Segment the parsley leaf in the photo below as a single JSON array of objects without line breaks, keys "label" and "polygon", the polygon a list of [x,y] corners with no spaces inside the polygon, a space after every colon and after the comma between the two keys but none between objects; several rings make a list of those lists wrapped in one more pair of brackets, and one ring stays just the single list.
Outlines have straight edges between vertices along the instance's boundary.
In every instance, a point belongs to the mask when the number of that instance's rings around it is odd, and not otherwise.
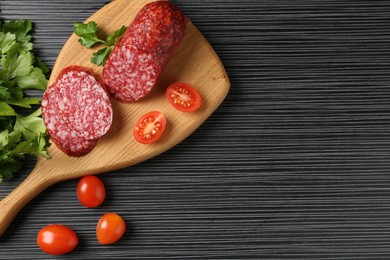
[{"label": "parsley leaf", "polygon": [[[30,89],[45,90],[47,85],[50,71],[46,65],[38,58],[35,57],[31,51],[33,46],[29,33],[32,28],[32,24],[30,20],[15,20],[2,23],[0,20],[0,182],[4,179],[10,179],[22,166],[22,162],[26,155],[48,157],[46,149],[50,144],[48,135],[39,109],[32,113],[28,110],[34,106],[39,105],[41,98],[34,98],[25,96],[24,89]],[[26,114],[31,113],[27,116],[18,114],[18,110]],[[24,107],[23,111],[15,107]]]},{"label": "parsley leaf", "polygon": [[94,21],[91,21],[86,24],[84,24],[80,22],[74,23],[74,30],[76,35],[80,36],[79,43],[84,46],[88,48],[91,48],[96,42],[104,43],[104,41],[99,39],[97,35],[98,30],[97,25]]},{"label": "parsley leaf", "polygon": [[0,148],[3,149],[9,147],[14,147],[20,141],[21,133],[17,131],[14,131],[10,133],[8,130],[3,130],[5,131],[0,132]]},{"label": "parsley leaf", "polygon": [[35,156],[41,156],[46,158],[50,158],[49,157],[45,148],[49,141],[48,135],[44,134],[39,134],[22,142],[18,143],[18,145],[14,148],[13,153],[18,153],[27,154]]},{"label": "parsley leaf", "polygon": [[127,29],[127,27],[126,26],[122,26],[121,28],[115,31],[109,35],[108,36],[106,42],[104,44],[107,46],[112,46],[116,44],[116,42],[119,38],[123,36],[123,35]]},{"label": "parsley leaf", "polygon": [[20,87],[14,86],[15,87],[10,87],[9,86],[8,91],[11,93],[12,97],[11,99],[15,99],[20,100],[24,98],[24,93],[22,89]]},{"label": "parsley leaf", "polygon": [[47,79],[50,75],[50,70],[45,63],[43,63],[41,59],[38,57],[34,57],[34,67],[41,69],[43,73],[46,77]]},{"label": "parsley leaf", "polygon": [[14,105],[26,108],[31,108],[31,105],[36,105],[40,103],[41,99],[42,98],[32,98],[26,97],[22,99],[10,99],[7,101],[6,102],[7,104]]},{"label": "parsley leaf", "polygon": [[16,116],[16,113],[14,109],[9,105],[5,103],[0,101],[0,116]]},{"label": "parsley leaf", "polygon": [[3,55],[1,62],[2,69],[8,71],[8,79],[12,79],[18,77],[23,77],[29,75],[33,61],[33,56],[31,52],[11,50],[7,55]]},{"label": "parsley leaf", "polygon": [[41,111],[39,108],[38,110],[31,114],[25,117],[18,115],[16,117],[16,121],[14,126],[14,130],[21,132],[24,137],[28,139],[40,134],[45,133],[46,129],[43,123],[43,119],[39,117],[41,115]]},{"label": "parsley leaf", "polygon": [[7,146],[8,142],[9,132],[8,130],[3,130],[5,131],[0,132],[0,149],[2,149]]},{"label": "parsley leaf", "polygon": [[3,33],[5,32],[0,32],[0,54],[3,53],[7,53],[16,43],[16,37],[15,35],[10,33],[11,32]]},{"label": "parsley leaf", "polygon": [[80,22],[74,23],[74,28],[75,34],[80,37],[79,42],[82,45],[90,49],[94,44],[99,43],[103,43],[106,47],[101,49],[94,53],[91,59],[92,63],[98,66],[104,66],[108,58],[112,51],[113,47],[116,43],[123,35],[127,29],[127,27],[123,26],[119,29],[107,36],[106,40],[99,39],[97,35],[98,29],[96,22],[91,21],[86,24]]},{"label": "parsley leaf", "polygon": [[21,77],[16,78],[16,82],[20,88],[25,89],[34,89],[45,90],[47,86],[48,82],[45,75],[44,75],[42,70],[39,68],[33,67],[30,71],[29,75],[28,75]]},{"label": "parsley leaf", "polygon": [[1,86],[0,87],[0,100],[7,100],[11,98],[11,94],[8,90],[8,88]]},{"label": "parsley leaf", "polygon": [[8,32],[15,35],[16,37],[16,43],[18,43],[23,50],[27,51],[32,50],[33,46],[31,42],[31,36],[27,34],[31,31],[32,27],[32,22],[29,20],[25,20],[19,19],[21,20],[12,20],[4,23],[0,29],[0,31],[4,32]]},{"label": "parsley leaf", "polygon": [[0,163],[0,182],[4,181],[2,180],[4,179],[8,179],[12,178],[14,173],[20,170],[22,166],[22,160],[19,158],[10,158],[4,159],[2,163]]},{"label": "parsley leaf", "polygon": [[112,47],[106,47],[102,49],[101,49],[97,52],[93,53],[93,57],[91,58],[91,62],[99,66],[102,65],[104,66],[112,50]]}]

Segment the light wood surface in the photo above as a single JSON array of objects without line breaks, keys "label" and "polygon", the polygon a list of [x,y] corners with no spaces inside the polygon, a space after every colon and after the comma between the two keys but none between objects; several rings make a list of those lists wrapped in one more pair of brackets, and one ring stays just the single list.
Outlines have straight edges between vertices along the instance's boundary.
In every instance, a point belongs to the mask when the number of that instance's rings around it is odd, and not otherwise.
[{"label": "light wood surface", "polygon": [[[114,114],[113,124],[107,135],[100,139],[96,148],[89,154],[80,158],[75,158],[67,156],[53,145],[49,149],[50,159],[39,158],[34,169],[26,180],[10,194],[0,202],[0,235],[2,235],[21,208],[42,191],[54,183],[91,174],[98,174],[130,166],[151,158],[171,148],[186,138],[193,132],[211,115],[224,99],[229,91],[230,83],[221,61],[207,41],[191,22],[188,22],[185,37],[178,50],[162,74],[156,86],[146,98],[134,103],[121,103],[112,99]],[[101,35],[106,35],[124,24],[128,26],[139,10],[147,3],[152,2],[147,0],[116,0],[107,5],[90,17],[87,21],[92,20],[98,23]],[[49,83],[50,85],[61,70],[68,65],[79,65],[90,69],[100,76],[103,68],[90,63],[91,56],[100,46],[87,50],[78,43],[78,37],[73,33],[64,46],[57,59],[53,69]],[[136,142],[133,137],[132,130],[138,118],[150,110],[159,110],[167,117],[167,127],[162,139],[156,143],[148,145],[143,145]],[[185,113],[175,110],[169,103],[165,96],[165,90],[168,85],[177,81],[183,81],[195,87],[201,95],[203,100],[202,108],[193,113]]]}]

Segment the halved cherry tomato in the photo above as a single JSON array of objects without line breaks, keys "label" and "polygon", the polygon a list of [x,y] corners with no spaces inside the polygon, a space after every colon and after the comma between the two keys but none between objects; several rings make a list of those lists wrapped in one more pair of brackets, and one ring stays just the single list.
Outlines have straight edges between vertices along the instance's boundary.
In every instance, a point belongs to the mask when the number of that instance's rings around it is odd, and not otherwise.
[{"label": "halved cherry tomato", "polygon": [[78,184],[77,189],[77,195],[80,202],[80,203],[89,208],[94,208],[98,206],[103,203],[106,194],[104,185],[101,180],[97,177],[92,175],[82,177]]},{"label": "halved cherry tomato", "polygon": [[166,124],[166,119],[164,115],[160,112],[156,111],[152,111],[142,116],[137,122],[133,132],[136,140],[141,143],[146,144],[152,143],[158,140],[164,132]]},{"label": "halved cherry tomato", "polygon": [[194,88],[189,85],[181,82],[177,82],[172,84],[168,87],[166,91],[166,95],[169,101],[174,108],[180,111],[185,112],[193,112],[197,110],[200,106],[202,101],[201,102],[201,97],[199,93]]},{"label": "halved cherry tomato", "polygon": [[97,225],[96,230],[96,235],[98,240],[100,244],[111,244],[119,240],[123,235],[126,229],[126,225],[122,217],[114,213],[107,213],[101,217]]},{"label": "halved cherry tomato", "polygon": [[58,255],[67,253],[73,250],[77,246],[78,242],[78,238],[75,232],[69,228],[62,225],[54,224],[45,227],[40,230],[37,237],[37,244],[45,253],[53,255]]}]

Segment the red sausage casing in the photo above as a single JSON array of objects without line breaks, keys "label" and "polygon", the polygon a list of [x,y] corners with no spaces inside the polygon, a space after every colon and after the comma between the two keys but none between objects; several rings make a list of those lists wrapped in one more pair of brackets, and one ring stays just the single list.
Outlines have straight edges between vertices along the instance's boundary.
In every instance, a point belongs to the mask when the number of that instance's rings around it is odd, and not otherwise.
[{"label": "red sausage casing", "polygon": [[168,1],[158,1],[147,4],[143,7],[129,27],[108,58],[103,70],[103,81],[111,95],[118,100],[125,102],[129,102],[136,101],[149,93],[156,83],[160,74],[178,47],[184,36],[186,24],[186,18],[179,8]]}]

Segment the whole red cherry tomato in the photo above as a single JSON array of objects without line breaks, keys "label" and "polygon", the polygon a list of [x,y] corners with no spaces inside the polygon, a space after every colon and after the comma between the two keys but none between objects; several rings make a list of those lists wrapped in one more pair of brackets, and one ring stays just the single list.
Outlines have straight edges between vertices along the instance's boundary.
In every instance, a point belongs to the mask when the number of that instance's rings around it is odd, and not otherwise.
[{"label": "whole red cherry tomato", "polygon": [[105,194],[106,194],[104,185],[101,180],[97,177],[92,175],[82,177],[78,184],[77,189],[77,195],[80,202],[80,203],[89,208],[94,208],[102,204],[105,198]]},{"label": "whole red cherry tomato", "polygon": [[111,244],[119,240],[123,235],[126,229],[126,225],[122,217],[114,213],[108,213],[104,215],[103,215],[99,221],[96,228],[96,232],[97,238],[100,244]]},{"label": "whole red cherry tomato", "polygon": [[67,253],[73,250],[77,246],[78,242],[78,238],[75,232],[69,228],[62,225],[54,224],[45,227],[40,230],[37,237],[37,244],[45,253],[53,255],[58,255]]}]

